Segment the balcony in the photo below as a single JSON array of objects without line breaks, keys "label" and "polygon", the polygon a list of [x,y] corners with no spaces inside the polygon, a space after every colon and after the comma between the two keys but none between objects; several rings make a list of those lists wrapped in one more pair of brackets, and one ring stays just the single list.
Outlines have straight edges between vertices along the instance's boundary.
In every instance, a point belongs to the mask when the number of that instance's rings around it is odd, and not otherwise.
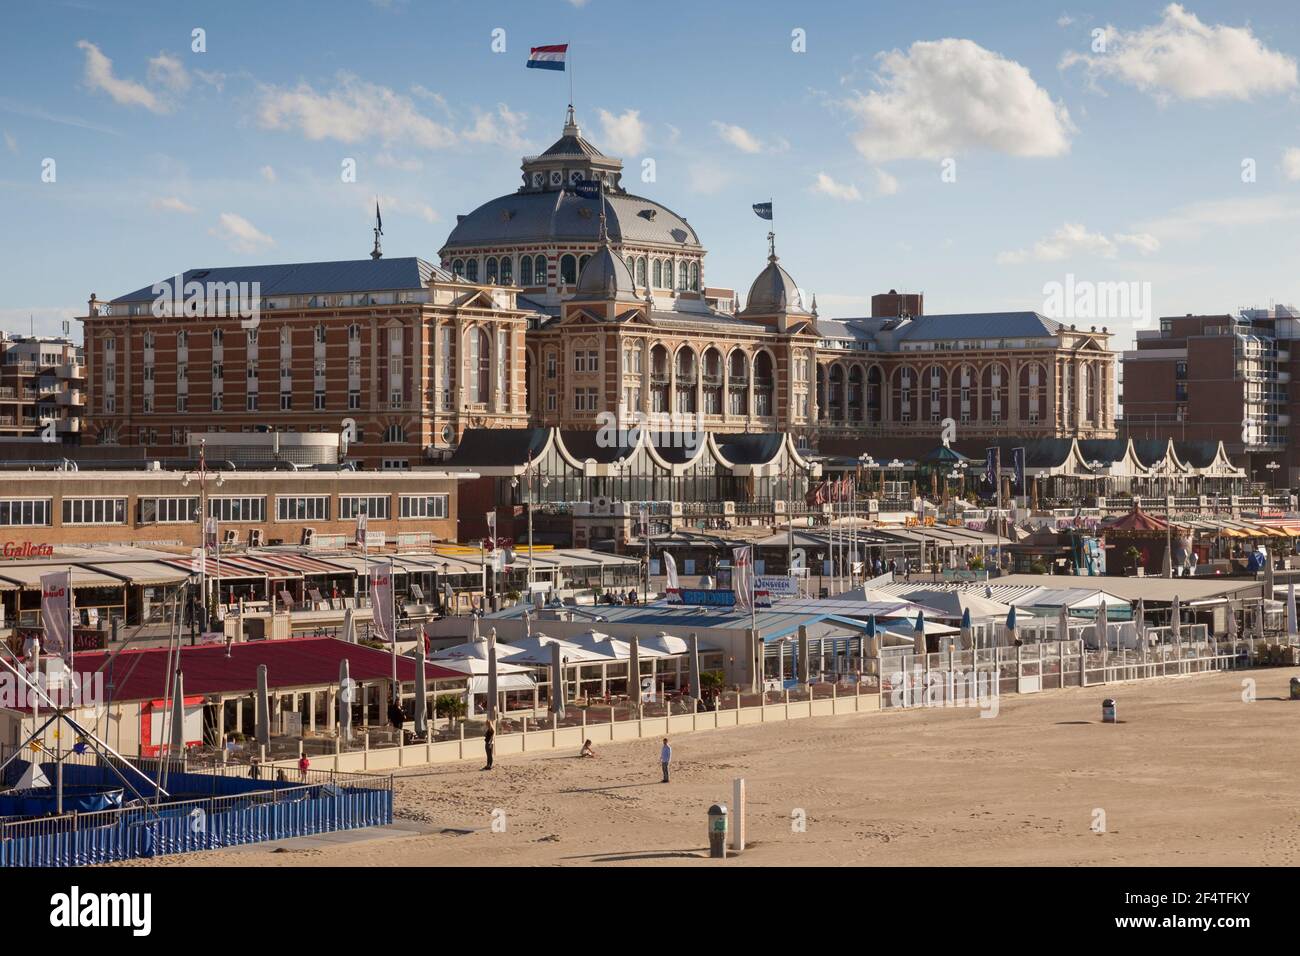
[{"label": "balcony", "polygon": [[62,433],[78,433],[80,430],[81,419],[78,417],[70,417],[56,420],[56,431]]},{"label": "balcony", "polygon": [[85,367],[82,363],[68,362],[56,366],[55,373],[60,379],[85,379]]},{"label": "balcony", "polygon": [[84,406],[85,402],[85,397],[83,392],[78,389],[70,389],[59,392],[57,396],[57,405],[66,407]]}]

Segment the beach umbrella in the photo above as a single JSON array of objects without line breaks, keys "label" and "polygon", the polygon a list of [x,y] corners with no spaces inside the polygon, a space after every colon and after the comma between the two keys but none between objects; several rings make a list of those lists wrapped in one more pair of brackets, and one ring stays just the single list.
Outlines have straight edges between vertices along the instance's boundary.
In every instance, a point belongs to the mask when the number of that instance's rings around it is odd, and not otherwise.
[{"label": "beach umbrella", "polygon": [[426,664],[424,640],[420,638],[416,643],[415,705],[415,732],[418,738],[427,736],[427,683]]},{"label": "beach umbrella", "polygon": [[798,641],[797,645],[798,657],[798,672],[796,676],[798,681],[805,684],[810,683],[809,664],[809,640],[806,626],[800,625],[798,629]]},{"label": "beach umbrella", "polygon": [[1265,551],[1265,558],[1263,596],[1264,600],[1273,600],[1275,584],[1273,560],[1271,555]]},{"label": "beach umbrella", "polygon": [[[488,647],[487,704],[487,716],[489,720],[495,721],[497,716],[498,673],[497,660],[496,631],[494,627],[489,630],[487,641]],[[477,638],[477,622],[476,620],[475,634]]]},{"label": "beach umbrella", "polygon": [[565,716],[566,706],[564,676],[561,645],[557,642],[551,644],[551,677],[550,708],[553,714],[561,718]]},{"label": "beach umbrella", "polygon": [[350,608],[345,610],[342,628],[342,638],[345,642],[352,643],[357,643],[357,638],[356,627],[353,609]]},{"label": "beach umbrella", "polygon": [[1294,581],[1289,581],[1286,609],[1286,631],[1288,639],[1296,638],[1297,634],[1297,615],[1296,598]]},{"label": "beach umbrella", "polygon": [[702,699],[702,685],[700,672],[698,636],[696,632],[691,632],[688,636],[688,653],[691,685],[690,690],[692,697],[696,699]]},{"label": "beach umbrella", "polygon": [[184,706],[183,673],[177,670],[173,692],[170,740],[172,753],[183,753],[185,749]]},{"label": "beach umbrella", "polygon": [[339,736],[344,740],[348,740],[351,735],[351,707],[353,695],[353,685],[350,677],[349,662],[345,657],[340,663],[339,676],[338,712]]},{"label": "beach umbrella", "polygon": [[1017,625],[1016,616],[1016,608],[1013,604],[1009,609],[1006,621],[1006,628],[1008,636],[1008,643],[1013,646],[1016,638],[1016,629]]},{"label": "beach umbrella", "polygon": [[257,667],[256,725],[256,738],[259,744],[269,747],[270,739],[269,695],[268,684],[268,670],[267,665],[263,664]]},{"label": "beach umbrella", "polygon": [[876,616],[873,614],[869,616],[864,633],[869,647],[869,652],[874,659],[880,657],[879,640],[877,629]]},{"label": "beach umbrella", "polygon": [[968,607],[963,609],[960,628],[961,632],[961,639],[964,645],[968,648],[973,647],[973,626],[971,620],[970,609]]},{"label": "beach umbrella", "polygon": [[629,639],[628,684],[628,691],[630,698],[634,703],[636,714],[640,717],[642,700],[641,691],[641,681],[639,669],[639,639],[634,635]]},{"label": "beach umbrella", "polygon": [[914,653],[919,656],[924,656],[927,652],[927,645],[925,633],[924,611],[918,611],[914,626]]}]

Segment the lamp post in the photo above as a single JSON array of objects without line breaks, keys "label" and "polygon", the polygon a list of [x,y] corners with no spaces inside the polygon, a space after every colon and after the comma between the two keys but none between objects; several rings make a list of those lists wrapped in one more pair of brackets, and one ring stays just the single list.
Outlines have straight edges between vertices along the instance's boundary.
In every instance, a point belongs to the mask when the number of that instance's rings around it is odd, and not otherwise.
[{"label": "lamp post", "polygon": [[1270,462],[1265,466],[1270,473],[1270,482],[1272,491],[1276,492],[1276,475],[1281,466],[1276,460]]},{"label": "lamp post", "polygon": [[[188,472],[182,477],[181,486],[188,488],[193,480],[198,482],[200,496],[198,521],[200,526],[200,584],[205,627],[209,626],[212,615],[210,610],[206,568],[208,523],[209,519],[207,501],[207,483],[209,476],[206,466],[206,439],[201,437],[199,445],[199,463],[197,472]],[[217,563],[216,573],[217,603],[220,599],[220,544],[216,537],[216,522],[214,518],[211,523]],[[214,483],[219,487],[224,484],[224,476],[218,472]]]},{"label": "lamp post", "polygon": [[1106,476],[1100,473],[1107,467],[1105,463],[1098,459],[1088,462],[1090,468],[1100,479],[1101,483],[1099,487],[1101,493],[1096,495],[1097,498],[1105,497],[1105,493],[1106,489],[1105,484]]}]

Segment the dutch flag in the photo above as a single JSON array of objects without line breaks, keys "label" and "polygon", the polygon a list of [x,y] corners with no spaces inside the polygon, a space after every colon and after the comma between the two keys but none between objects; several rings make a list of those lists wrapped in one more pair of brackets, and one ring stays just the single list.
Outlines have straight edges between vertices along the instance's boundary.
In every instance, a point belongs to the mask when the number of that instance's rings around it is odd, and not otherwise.
[{"label": "dutch flag", "polygon": [[567,51],[567,44],[534,47],[530,49],[530,54],[526,67],[563,71],[565,67],[565,58]]}]

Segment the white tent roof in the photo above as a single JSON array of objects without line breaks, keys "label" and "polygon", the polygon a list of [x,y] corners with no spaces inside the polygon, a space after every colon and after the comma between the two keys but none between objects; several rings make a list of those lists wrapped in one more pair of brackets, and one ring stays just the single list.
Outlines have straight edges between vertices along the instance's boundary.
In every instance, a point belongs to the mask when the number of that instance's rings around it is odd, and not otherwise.
[{"label": "white tent roof", "polygon": [[[572,639],[573,644],[605,660],[628,660],[630,656],[630,643],[593,630],[577,636]],[[649,647],[644,642],[638,641],[639,656],[652,657],[666,656],[665,652]]]},{"label": "white tent roof", "polygon": [[[676,656],[689,654],[689,645],[685,638],[662,632],[651,637],[641,638],[639,646],[642,651],[657,652],[669,656]],[[699,644],[699,651],[716,650],[715,646],[701,640]]]},{"label": "white tent roof", "polygon": [[921,589],[907,593],[907,599],[942,612],[945,617],[960,619],[967,608],[973,620],[996,618],[1005,619],[1011,608],[1010,605],[988,599],[981,595],[966,591],[932,590]]},{"label": "white tent roof", "polygon": [[571,642],[551,638],[543,634],[534,633],[534,635],[509,644],[501,644],[498,648],[498,659],[508,661],[513,664],[540,666],[550,666],[552,659],[551,644],[560,644],[562,656],[567,658],[569,663],[590,663],[608,659],[606,655],[599,654]]}]

